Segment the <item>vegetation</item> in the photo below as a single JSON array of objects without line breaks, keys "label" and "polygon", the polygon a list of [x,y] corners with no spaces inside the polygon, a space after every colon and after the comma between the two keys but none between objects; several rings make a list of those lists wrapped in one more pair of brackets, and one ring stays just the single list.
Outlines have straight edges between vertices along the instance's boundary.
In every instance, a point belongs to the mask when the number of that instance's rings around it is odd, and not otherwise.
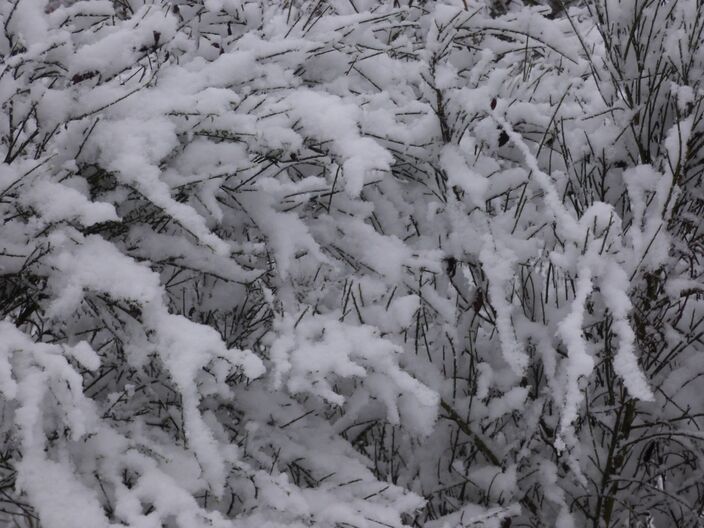
[{"label": "vegetation", "polygon": [[586,0],[582,1],[384,0],[11,0],[0,3],[0,337],[0,523],[21,527],[353,527],[696,527],[704,514],[704,281],[704,5],[696,0]]}]

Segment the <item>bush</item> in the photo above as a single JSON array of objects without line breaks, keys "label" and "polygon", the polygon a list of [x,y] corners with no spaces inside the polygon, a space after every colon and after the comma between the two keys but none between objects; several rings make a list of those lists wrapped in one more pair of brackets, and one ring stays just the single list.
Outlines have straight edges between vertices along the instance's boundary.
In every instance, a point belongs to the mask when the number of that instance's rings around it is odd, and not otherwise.
[{"label": "bush", "polygon": [[269,1],[13,0],[0,4],[0,157],[0,296],[1,516],[18,526],[72,527],[379,526],[697,526],[704,510],[702,452],[704,307],[702,300],[704,91],[704,8],[695,0],[594,0],[583,3],[375,0]]}]

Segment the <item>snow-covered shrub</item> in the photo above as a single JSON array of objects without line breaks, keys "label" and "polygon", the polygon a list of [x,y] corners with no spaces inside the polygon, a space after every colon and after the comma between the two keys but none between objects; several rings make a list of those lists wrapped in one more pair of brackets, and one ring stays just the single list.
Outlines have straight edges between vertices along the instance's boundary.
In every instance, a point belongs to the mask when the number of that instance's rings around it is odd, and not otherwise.
[{"label": "snow-covered shrub", "polygon": [[694,0],[599,0],[540,6],[506,2],[341,0],[71,1],[14,0],[0,4],[0,157],[0,248],[0,379],[3,515],[17,523],[53,527],[346,526],[540,526],[695,525],[704,506],[701,423],[702,330],[702,98],[704,9]]}]

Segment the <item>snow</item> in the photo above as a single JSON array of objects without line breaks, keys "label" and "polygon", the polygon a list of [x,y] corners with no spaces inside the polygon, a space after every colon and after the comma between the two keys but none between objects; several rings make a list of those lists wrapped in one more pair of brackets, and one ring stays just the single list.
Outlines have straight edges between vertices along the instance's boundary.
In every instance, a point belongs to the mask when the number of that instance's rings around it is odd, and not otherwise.
[{"label": "snow", "polygon": [[[70,73],[74,75],[97,70],[103,72],[103,75],[114,75],[132,66],[137,59],[144,53],[144,49],[158,44],[154,34],[159,33],[159,42],[164,42],[172,39],[176,31],[177,21],[175,17],[166,15],[161,11],[146,5],[134,13],[133,19],[111,26],[106,26],[95,35],[99,38],[92,42],[80,46],[73,57],[70,66]],[[106,56],[110,56],[110,61],[105,61]]]},{"label": "snow", "polygon": [[[38,512],[47,528],[70,528],[79,523],[100,528],[110,526],[98,499],[96,491],[89,488],[76,481],[73,475],[75,470],[65,464],[40,458],[23,461],[20,467],[20,478],[17,484],[25,491],[32,502],[38,505]],[[61,483],[60,487],[55,485]]]},{"label": "snow", "polygon": [[513,307],[506,299],[506,286],[511,281],[514,274],[512,269],[516,261],[513,251],[506,247],[491,247],[497,242],[488,236],[485,239],[485,245],[479,256],[489,280],[489,292],[492,304],[496,307],[497,317],[496,323],[501,344],[501,351],[507,363],[517,375],[522,375],[528,365],[529,358],[518,341],[512,323],[512,315]]},{"label": "snow", "polygon": [[354,105],[344,102],[338,97],[310,91],[299,91],[286,99],[292,108],[292,112],[296,115],[304,129],[312,135],[322,141],[331,141],[335,151],[341,158],[346,191],[352,196],[358,196],[364,184],[379,176],[379,171],[389,171],[393,159],[389,153],[370,138],[360,137],[358,130],[358,123],[361,117],[359,109]]},{"label": "snow", "polygon": [[380,0],[198,0],[191,2],[15,0],[0,3],[0,440],[3,492],[0,525],[204,528],[475,526],[694,525],[703,504],[694,483],[701,474],[702,380],[701,154],[704,57],[698,43],[704,16],[696,0],[645,3],[605,0],[552,13],[548,5],[455,0],[385,2]]},{"label": "snow", "polygon": [[[489,186],[488,179],[479,174],[470,168],[458,149],[448,145],[444,147],[443,152],[440,157],[440,161],[444,168],[448,174],[448,184],[458,186],[469,196],[471,201],[478,207],[483,207],[485,203],[487,190]],[[464,146],[467,150],[469,146]]]},{"label": "snow", "polygon": [[583,268],[578,275],[577,290],[568,315],[559,322],[558,329],[559,334],[567,349],[568,358],[561,382],[564,395],[563,409],[561,415],[560,433],[555,442],[555,446],[558,452],[566,448],[565,438],[571,436],[571,424],[577,418],[582,398],[582,392],[579,385],[580,378],[589,376],[596,365],[594,359],[587,349],[582,330],[584,315],[584,305],[592,290],[592,276],[589,268]]},{"label": "snow", "polygon": [[45,19],[43,11],[46,2],[41,0],[33,0],[27,1],[19,2],[12,6],[12,17],[6,14],[5,24],[10,32],[15,34],[19,37],[26,48],[41,48],[45,42],[49,30],[49,26]]},{"label": "snow", "polygon": [[607,271],[601,278],[600,283],[605,303],[614,317],[613,330],[619,338],[619,347],[614,360],[614,370],[623,380],[631,395],[643,401],[654,401],[654,396],[638,363],[635,353],[635,334],[628,321],[628,315],[632,308],[632,304],[628,295],[622,285],[627,284],[628,278],[622,268],[612,264],[607,267]]},{"label": "snow", "polygon": [[79,246],[72,248],[68,240],[62,240],[63,237],[55,237],[57,245],[67,245],[66,249],[56,255],[54,264],[58,271],[51,286],[56,296],[49,312],[58,315],[75,309],[82,299],[84,291],[90,290],[107,294],[115,298],[121,298],[147,304],[161,297],[161,290],[159,277],[145,266],[137,263],[117,250],[114,246],[95,234],[86,237]]},{"label": "snow", "polygon": [[68,186],[48,181],[40,181],[35,184],[30,192],[24,198],[28,206],[34,207],[40,212],[42,223],[47,224],[68,218],[77,217],[83,225],[90,226],[99,223],[120,220],[112,204],[92,202],[80,192]]},{"label": "snow", "polygon": [[169,187],[161,178],[157,164],[178,145],[174,127],[170,122],[164,119],[142,120],[126,119],[113,122],[105,126],[100,126],[93,136],[96,146],[100,151],[100,158],[107,168],[118,173],[124,182],[134,186],[157,206],[162,208],[206,245],[212,247],[216,253],[223,255],[229,253],[229,246],[209,230],[202,217],[195,212],[192,207],[174,200]]}]

